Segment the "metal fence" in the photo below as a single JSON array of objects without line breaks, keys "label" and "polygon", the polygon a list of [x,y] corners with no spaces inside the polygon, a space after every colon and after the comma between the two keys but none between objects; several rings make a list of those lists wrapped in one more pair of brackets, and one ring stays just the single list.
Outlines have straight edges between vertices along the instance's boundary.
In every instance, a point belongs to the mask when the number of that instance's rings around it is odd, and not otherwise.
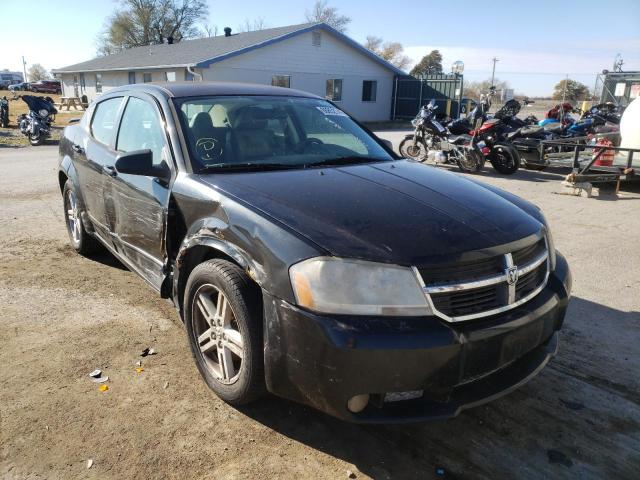
[{"label": "metal fence", "polygon": [[456,119],[459,115],[462,96],[463,76],[456,74],[436,74],[428,76],[421,80],[410,78],[403,78],[397,77],[395,81],[392,108],[392,119],[407,119],[415,117],[421,106],[434,99],[440,112]]}]

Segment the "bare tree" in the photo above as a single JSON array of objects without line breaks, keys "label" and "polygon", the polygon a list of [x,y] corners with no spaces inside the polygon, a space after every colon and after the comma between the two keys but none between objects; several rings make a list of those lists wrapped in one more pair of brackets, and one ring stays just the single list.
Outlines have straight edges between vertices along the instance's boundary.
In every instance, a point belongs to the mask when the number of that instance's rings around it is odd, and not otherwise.
[{"label": "bare tree", "polygon": [[337,7],[330,7],[327,0],[316,0],[311,11],[307,10],[305,12],[306,20],[309,22],[322,22],[327,24],[340,32],[344,33],[347,29],[348,25],[351,21],[350,17],[343,15],[339,15]]},{"label": "bare tree", "polygon": [[364,46],[401,70],[407,68],[411,61],[411,59],[404,54],[404,50],[402,44],[398,42],[389,42],[383,43],[383,39],[381,37],[373,36],[367,36]]},{"label": "bare tree", "polygon": [[146,45],[163,43],[170,39],[174,42],[178,42],[184,39],[197,37],[201,35],[201,31],[196,24],[208,16],[208,7],[205,0],[120,0],[120,7],[107,21],[105,28],[98,41],[98,54],[105,54],[114,53],[129,48]]},{"label": "bare tree", "polygon": [[266,28],[265,21],[263,17],[258,17],[260,18],[251,21],[247,18],[242,25],[240,25],[237,29],[238,32],[247,32],[263,30]]},{"label": "bare tree", "polygon": [[31,65],[27,71],[28,82],[35,82],[41,80],[46,80],[51,78],[49,73],[40,63],[36,63]]},{"label": "bare tree", "polygon": [[201,37],[204,38],[210,37],[214,37],[218,35],[218,26],[216,25],[202,25],[201,28]]}]

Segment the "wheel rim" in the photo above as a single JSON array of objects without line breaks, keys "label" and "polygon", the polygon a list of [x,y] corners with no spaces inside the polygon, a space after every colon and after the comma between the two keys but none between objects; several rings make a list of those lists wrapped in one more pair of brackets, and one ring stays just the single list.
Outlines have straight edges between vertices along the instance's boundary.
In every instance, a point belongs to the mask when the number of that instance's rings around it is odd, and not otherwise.
[{"label": "wheel rim", "polygon": [[419,157],[421,149],[418,145],[411,145],[406,148],[407,155],[413,158]]},{"label": "wheel rim", "polygon": [[243,341],[235,316],[227,298],[219,288],[210,284],[204,284],[195,292],[192,311],[192,325],[201,358],[208,371],[220,382],[224,384],[232,384],[237,381],[241,371],[244,356]]},{"label": "wheel rim", "polygon": [[67,224],[68,230],[72,238],[74,243],[77,244],[80,242],[80,229],[81,227],[77,201],[75,194],[72,190],[68,190],[66,197],[66,202]]}]

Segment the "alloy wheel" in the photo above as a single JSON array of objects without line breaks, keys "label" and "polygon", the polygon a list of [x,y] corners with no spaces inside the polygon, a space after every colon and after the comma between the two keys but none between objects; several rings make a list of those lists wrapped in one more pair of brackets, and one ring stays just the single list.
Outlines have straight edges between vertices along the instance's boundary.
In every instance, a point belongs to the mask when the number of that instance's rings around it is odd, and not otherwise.
[{"label": "alloy wheel", "polygon": [[67,226],[70,234],[73,240],[74,244],[79,244],[81,237],[81,222],[78,208],[78,204],[76,196],[72,189],[67,191],[65,208],[67,215]]},{"label": "alloy wheel", "polygon": [[235,383],[238,379],[242,366],[244,354],[243,345],[243,339],[229,301],[219,288],[210,284],[200,286],[194,296],[192,311],[193,332],[196,337],[199,351],[205,366],[218,381],[227,385]]}]

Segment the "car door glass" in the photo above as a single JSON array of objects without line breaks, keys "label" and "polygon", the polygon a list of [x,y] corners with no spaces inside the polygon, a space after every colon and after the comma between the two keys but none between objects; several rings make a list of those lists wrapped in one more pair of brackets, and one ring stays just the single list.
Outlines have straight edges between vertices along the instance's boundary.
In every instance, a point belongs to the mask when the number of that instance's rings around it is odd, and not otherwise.
[{"label": "car door glass", "polygon": [[93,117],[91,123],[91,135],[98,141],[106,145],[110,145],[115,135],[117,117],[121,102],[122,102],[122,97],[116,97],[101,102],[96,105]]},{"label": "car door glass", "polygon": [[139,150],[148,149],[152,151],[153,155],[153,164],[158,165],[162,163],[162,150],[165,144],[163,129],[159,118],[154,107],[149,103],[141,99],[134,97],[130,97],[125,108],[122,118],[117,141],[117,150],[123,152],[129,152]]}]

